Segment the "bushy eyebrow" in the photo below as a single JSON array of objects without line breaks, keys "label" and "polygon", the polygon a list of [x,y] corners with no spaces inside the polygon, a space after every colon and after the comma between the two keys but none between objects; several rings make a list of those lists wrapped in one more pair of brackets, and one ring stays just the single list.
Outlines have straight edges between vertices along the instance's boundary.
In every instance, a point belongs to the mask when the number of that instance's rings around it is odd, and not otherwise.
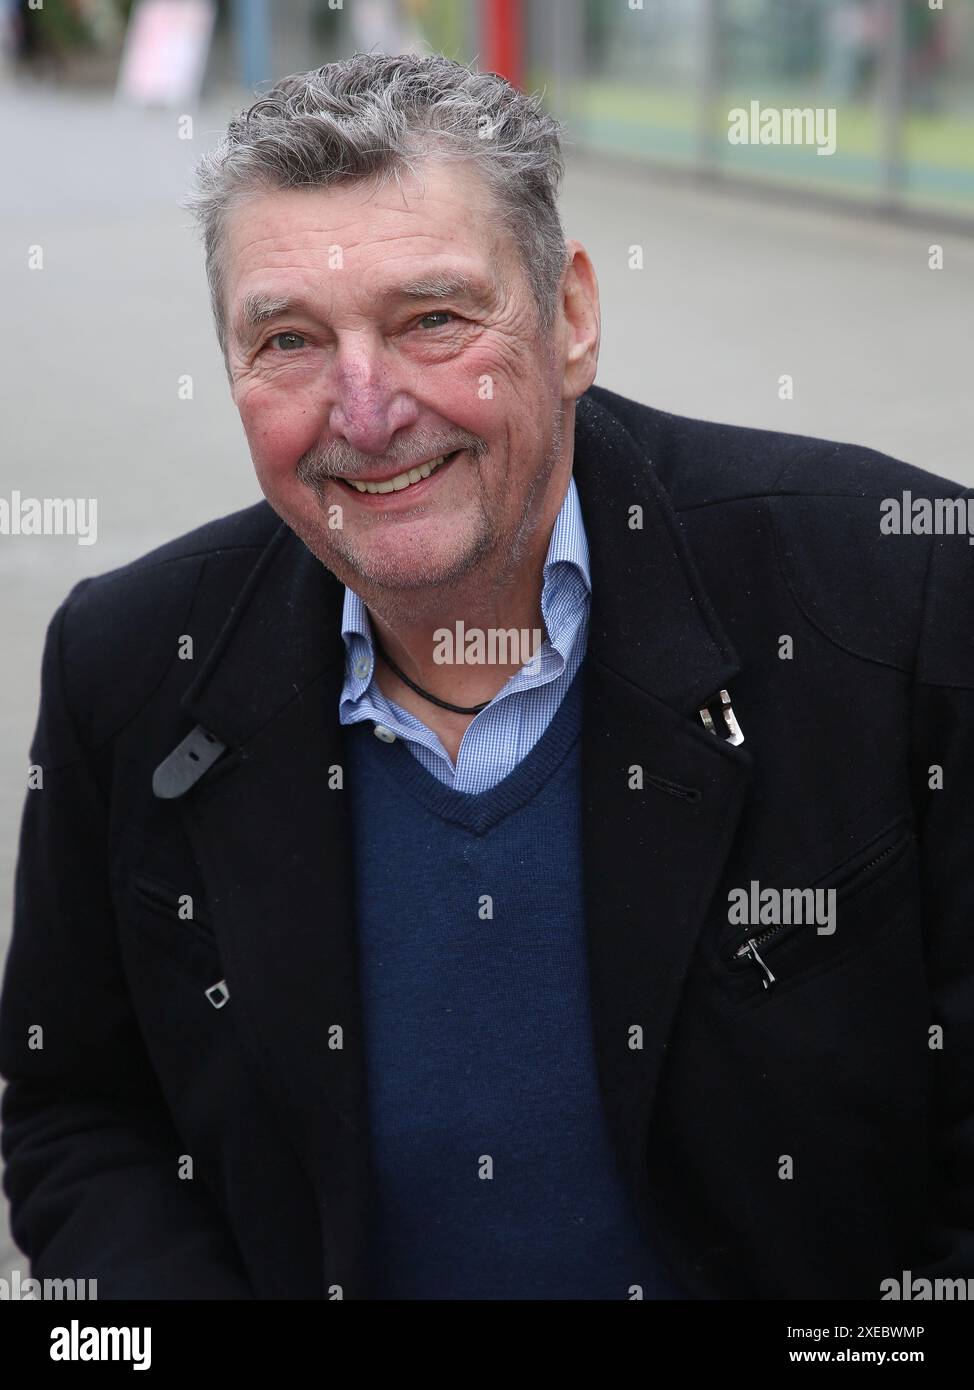
[{"label": "bushy eyebrow", "polygon": [[430,275],[390,289],[383,297],[419,299],[476,298],[481,291],[474,281],[467,276],[457,275]]},{"label": "bushy eyebrow", "polygon": [[[432,274],[398,285],[392,285],[380,293],[379,298],[383,301],[407,300],[420,301],[453,299],[457,300],[482,301],[487,288],[467,275]],[[247,342],[267,321],[293,313],[311,311],[303,299],[286,296],[275,296],[254,292],[244,297],[238,320],[238,338]]]},{"label": "bushy eyebrow", "polygon": [[259,329],[264,323],[280,314],[285,314],[298,308],[300,302],[285,296],[270,296],[259,293],[252,293],[245,296],[237,326],[243,332]]}]

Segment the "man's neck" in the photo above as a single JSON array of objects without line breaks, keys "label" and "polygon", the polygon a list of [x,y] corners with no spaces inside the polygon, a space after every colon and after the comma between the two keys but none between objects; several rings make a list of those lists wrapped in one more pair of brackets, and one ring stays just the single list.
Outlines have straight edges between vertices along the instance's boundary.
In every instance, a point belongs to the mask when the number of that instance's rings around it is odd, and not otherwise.
[{"label": "man's neck", "polygon": [[[541,605],[544,565],[551,533],[543,539],[543,547],[513,574],[496,575],[481,569],[448,592],[436,596],[438,600],[388,622],[375,608],[369,608],[373,629],[383,649],[410,680],[450,703],[468,706],[491,699],[517,669],[532,657],[544,633]],[[498,642],[496,634],[513,630],[519,635],[514,645]],[[528,634],[529,648],[522,651],[521,633]]]}]

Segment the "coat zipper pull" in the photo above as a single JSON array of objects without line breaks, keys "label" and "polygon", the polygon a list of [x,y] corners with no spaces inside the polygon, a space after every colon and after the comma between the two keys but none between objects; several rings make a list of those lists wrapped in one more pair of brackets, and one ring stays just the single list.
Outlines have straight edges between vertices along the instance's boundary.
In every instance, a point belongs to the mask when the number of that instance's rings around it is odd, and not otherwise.
[{"label": "coat zipper pull", "polygon": [[758,951],[755,940],[751,937],[740,949],[738,954],[745,956],[754,961],[762,972],[762,984],[765,989],[769,988],[774,983],[776,978],[770,970]]}]

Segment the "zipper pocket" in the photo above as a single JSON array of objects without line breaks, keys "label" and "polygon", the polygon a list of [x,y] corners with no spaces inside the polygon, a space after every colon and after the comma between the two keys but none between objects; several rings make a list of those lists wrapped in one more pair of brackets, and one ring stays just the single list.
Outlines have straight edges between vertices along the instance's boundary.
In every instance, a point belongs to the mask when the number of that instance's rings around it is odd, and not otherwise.
[{"label": "zipper pocket", "polygon": [[[758,932],[753,932],[734,949],[730,958],[732,962],[750,960],[761,973],[763,989],[770,989],[776,981],[776,977],[761,954],[762,950],[770,950],[779,943],[777,939],[783,933],[787,936],[794,933],[795,929],[809,924],[792,922],[773,924]],[[912,839],[912,831],[907,831],[881,849],[866,862],[858,865],[843,878],[828,885],[828,889],[836,891],[836,902],[854,892],[856,885],[878,865],[899,856]],[[825,874],[809,887],[813,890],[820,888],[829,875]]]}]

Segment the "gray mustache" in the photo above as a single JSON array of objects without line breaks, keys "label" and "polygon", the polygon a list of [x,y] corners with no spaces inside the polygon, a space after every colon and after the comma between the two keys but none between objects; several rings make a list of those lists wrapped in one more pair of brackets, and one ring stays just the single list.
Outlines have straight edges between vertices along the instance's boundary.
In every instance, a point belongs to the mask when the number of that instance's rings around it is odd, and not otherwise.
[{"label": "gray mustache", "polygon": [[485,442],[469,434],[445,440],[414,437],[409,442],[393,446],[380,460],[377,456],[363,454],[341,442],[336,442],[322,450],[312,450],[301,459],[296,469],[298,481],[314,486],[330,478],[343,478],[361,473],[374,471],[379,464],[405,468],[432,457],[448,454],[460,449],[468,449],[475,458],[481,457],[488,451]]}]

